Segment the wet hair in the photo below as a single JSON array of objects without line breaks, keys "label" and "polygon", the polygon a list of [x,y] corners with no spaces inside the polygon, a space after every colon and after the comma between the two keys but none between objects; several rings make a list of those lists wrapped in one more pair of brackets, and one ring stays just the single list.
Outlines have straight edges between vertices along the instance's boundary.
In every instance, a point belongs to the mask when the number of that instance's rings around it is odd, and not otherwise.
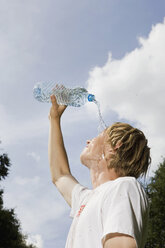
[{"label": "wet hair", "polygon": [[116,173],[120,176],[132,176],[136,178],[140,176],[146,176],[147,171],[149,166],[151,162],[150,152],[150,148],[147,146],[148,142],[143,132],[138,129],[133,127],[130,125],[126,123],[116,122],[111,126],[106,129],[106,133],[108,134],[108,142],[111,146],[114,151],[115,151],[111,158],[110,162],[108,164],[108,168],[114,168]]}]

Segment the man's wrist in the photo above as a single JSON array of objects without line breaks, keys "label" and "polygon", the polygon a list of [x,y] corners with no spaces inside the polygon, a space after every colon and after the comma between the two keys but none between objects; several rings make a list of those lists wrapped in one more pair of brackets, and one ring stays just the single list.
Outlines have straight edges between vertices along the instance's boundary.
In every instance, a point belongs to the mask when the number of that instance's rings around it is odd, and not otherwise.
[{"label": "man's wrist", "polygon": [[49,117],[50,122],[53,123],[60,123],[60,117]]}]

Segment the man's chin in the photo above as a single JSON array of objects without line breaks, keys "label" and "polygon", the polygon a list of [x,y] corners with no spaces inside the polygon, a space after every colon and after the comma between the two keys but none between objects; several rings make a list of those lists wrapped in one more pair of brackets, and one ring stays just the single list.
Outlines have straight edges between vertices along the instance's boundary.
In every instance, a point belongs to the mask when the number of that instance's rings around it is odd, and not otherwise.
[{"label": "man's chin", "polygon": [[85,165],[84,162],[84,157],[82,152],[80,155],[80,160],[81,164]]},{"label": "man's chin", "polygon": [[83,165],[87,166],[86,160],[86,156],[83,151],[80,155],[80,161]]}]

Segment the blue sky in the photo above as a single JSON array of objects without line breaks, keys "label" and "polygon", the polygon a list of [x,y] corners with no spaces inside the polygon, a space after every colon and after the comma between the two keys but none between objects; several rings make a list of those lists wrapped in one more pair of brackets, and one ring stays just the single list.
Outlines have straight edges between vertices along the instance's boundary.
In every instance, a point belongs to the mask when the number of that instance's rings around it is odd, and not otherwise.
[{"label": "blue sky", "polygon": [[[64,247],[71,220],[69,216],[69,208],[51,182],[48,160],[48,142],[49,124],[48,117],[50,104],[43,104],[38,102],[33,98],[32,91],[34,84],[39,81],[61,83],[68,87],[83,86],[96,95],[100,102],[105,122],[109,125],[115,121],[125,121],[142,129],[148,138],[152,150],[153,160],[150,172],[154,171],[164,155],[164,109],[165,105],[164,96],[164,85],[165,75],[163,66],[165,62],[163,55],[165,51],[165,28],[164,17],[165,4],[164,0],[155,1],[151,0],[127,0],[79,1],[69,0],[65,1],[21,0],[0,0],[0,114],[1,118],[0,127],[1,152],[7,152],[12,164],[9,177],[3,182],[5,206],[9,208],[14,207],[18,217],[21,221],[23,231],[28,234],[31,241],[37,244],[38,248],[60,248]],[[81,108],[68,108],[62,118],[62,127],[72,173],[82,184],[91,187],[88,170],[80,164],[79,156],[87,140],[97,135],[98,119],[96,106],[89,103]]]}]

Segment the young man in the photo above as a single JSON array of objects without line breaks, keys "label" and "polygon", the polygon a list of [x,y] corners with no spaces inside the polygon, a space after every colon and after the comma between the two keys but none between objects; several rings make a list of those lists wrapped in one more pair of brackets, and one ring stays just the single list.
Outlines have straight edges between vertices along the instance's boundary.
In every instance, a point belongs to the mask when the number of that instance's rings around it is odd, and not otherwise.
[{"label": "young man", "polygon": [[105,130],[94,139],[87,141],[87,145],[81,154],[80,159],[82,163],[89,168],[93,187],[93,190],[89,190],[78,183],[78,182],[71,174],[63,141],[60,123],[61,117],[66,107],[57,104],[55,96],[51,96],[52,104],[49,117],[50,121],[49,148],[49,160],[52,180],[66,201],[71,207],[71,216],[73,220],[66,243],[66,248],[144,248],[146,240],[147,230],[148,208],[148,201],[144,190],[136,179],[142,174],[146,174],[150,161],[150,150],[147,145],[147,141],[143,133],[139,130],[124,123],[116,123]]}]

